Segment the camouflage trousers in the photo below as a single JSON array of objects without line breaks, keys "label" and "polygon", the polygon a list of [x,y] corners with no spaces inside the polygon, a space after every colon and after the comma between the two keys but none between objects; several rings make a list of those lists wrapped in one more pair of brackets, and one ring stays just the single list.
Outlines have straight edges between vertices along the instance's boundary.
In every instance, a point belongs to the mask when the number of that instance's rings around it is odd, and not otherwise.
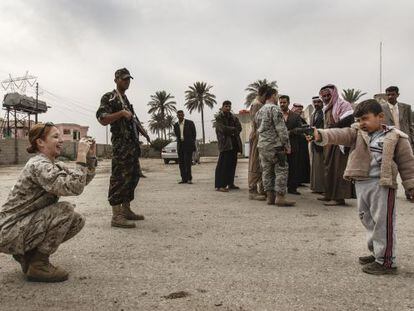
[{"label": "camouflage trousers", "polygon": [[139,149],[128,146],[124,146],[119,150],[114,150],[112,161],[112,171],[110,179],[109,191],[108,196],[108,200],[111,206],[117,205],[130,202],[134,199],[134,193],[139,181],[139,168],[138,164],[139,154]]},{"label": "camouflage trousers", "polygon": [[288,164],[285,156],[278,157],[275,151],[270,151],[261,149],[259,152],[262,169],[262,179],[264,191],[275,191],[277,194],[284,195],[286,194],[288,177]]},{"label": "camouflage trousers", "polygon": [[74,205],[67,202],[57,202],[57,203],[47,206],[27,216],[31,219],[28,221],[23,220],[15,224],[20,227],[20,235],[8,244],[2,247],[1,251],[11,254],[23,254],[31,250],[36,249],[40,252],[46,254],[53,254],[58,249],[59,245],[73,237],[84,227],[85,221],[84,217],[74,211]]}]

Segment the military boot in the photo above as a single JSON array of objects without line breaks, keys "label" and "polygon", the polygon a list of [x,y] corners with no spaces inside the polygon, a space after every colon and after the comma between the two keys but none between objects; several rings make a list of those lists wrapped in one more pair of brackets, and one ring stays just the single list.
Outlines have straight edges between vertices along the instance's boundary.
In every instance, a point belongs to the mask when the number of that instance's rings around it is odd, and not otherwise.
[{"label": "military boot", "polygon": [[266,200],[266,196],[264,195],[262,195],[255,191],[249,191],[249,199],[252,200],[264,201]]},{"label": "military boot", "polygon": [[294,201],[290,201],[286,200],[286,199],[285,195],[277,194],[275,204],[278,206],[293,206],[297,203]]},{"label": "military boot", "polygon": [[130,203],[124,203],[122,204],[123,208],[123,211],[127,220],[143,220],[146,218],[142,215],[136,214],[132,211],[130,207]]},{"label": "military boot", "polygon": [[126,217],[123,206],[121,205],[114,205],[116,206],[112,206],[113,216],[112,215],[111,225],[112,227],[129,228],[135,228],[136,226],[134,222],[128,220]]},{"label": "military boot", "polygon": [[267,205],[274,205],[275,203],[275,192],[273,191],[267,191]]},{"label": "military boot", "polygon": [[38,252],[36,252],[31,259],[26,275],[28,281],[37,282],[62,282],[68,280],[68,273],[61,268],[53,266],[49,261],[49,255]]},{"label": "military boot", "polygon": [[22,270],[22,271],[25,275],[27,271],[28,270],[31,259],[34,255],[36,252],[35,248],[34,250],[27,251],[24,255],[20,255],[16,254],[12,255],[15,260],[20,263]]}]

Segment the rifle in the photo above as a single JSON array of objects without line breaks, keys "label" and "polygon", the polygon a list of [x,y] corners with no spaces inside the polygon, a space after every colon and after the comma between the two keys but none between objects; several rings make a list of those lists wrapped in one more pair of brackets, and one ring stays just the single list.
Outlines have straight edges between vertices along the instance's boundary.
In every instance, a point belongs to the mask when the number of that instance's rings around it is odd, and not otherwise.
[{"label": "rifle", "polygon": [[132,110],[133,115],[131,121],[134,134],[135,138],[139,141],[139,133],[140,133],[146,138],[149,143],[150,141],[150,139],[148,134],[142,125],[142,124],[139,120],[133,109]]},{"label": "rifle", "polygon": [[308,125],[303,125],[299,127],[292,130],[290,131],[293,133],[298,135],[302,134],[310,136],[313,136],[314,132],[314,128]]}]

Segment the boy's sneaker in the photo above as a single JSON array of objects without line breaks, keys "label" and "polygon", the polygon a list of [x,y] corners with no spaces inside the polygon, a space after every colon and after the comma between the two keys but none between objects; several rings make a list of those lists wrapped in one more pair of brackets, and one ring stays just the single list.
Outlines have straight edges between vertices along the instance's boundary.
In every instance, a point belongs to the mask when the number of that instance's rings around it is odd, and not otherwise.
[{"label": "boy's sneaker", "polygon": [[388,268],[376,262],[375,262],[365,265],[362,269],[362,271],[368,274],[379,275],[392,274],[396,274],[397,272],[397,268],[395,267]]},{"label": "boy's sneaker", "polygon": [[369,256],[365,256],[359,257],[359,262],[361,265],[365,265],[370,263],[375,262],[375,257],[371,255]]}]

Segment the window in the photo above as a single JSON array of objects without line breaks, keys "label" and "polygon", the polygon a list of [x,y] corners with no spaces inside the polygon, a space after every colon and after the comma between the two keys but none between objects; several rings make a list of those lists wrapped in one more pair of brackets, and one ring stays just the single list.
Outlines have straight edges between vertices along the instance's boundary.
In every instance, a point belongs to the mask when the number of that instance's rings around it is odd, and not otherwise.
[{"label": "window", "polygon": [[70,135],[71,133],[70,129],[63,129],[63,134],[66,135]]},{"label": "window", "polygon": [[73,132],[73,140],[79,140],[80,138],[80,132],[75,130]]}]

